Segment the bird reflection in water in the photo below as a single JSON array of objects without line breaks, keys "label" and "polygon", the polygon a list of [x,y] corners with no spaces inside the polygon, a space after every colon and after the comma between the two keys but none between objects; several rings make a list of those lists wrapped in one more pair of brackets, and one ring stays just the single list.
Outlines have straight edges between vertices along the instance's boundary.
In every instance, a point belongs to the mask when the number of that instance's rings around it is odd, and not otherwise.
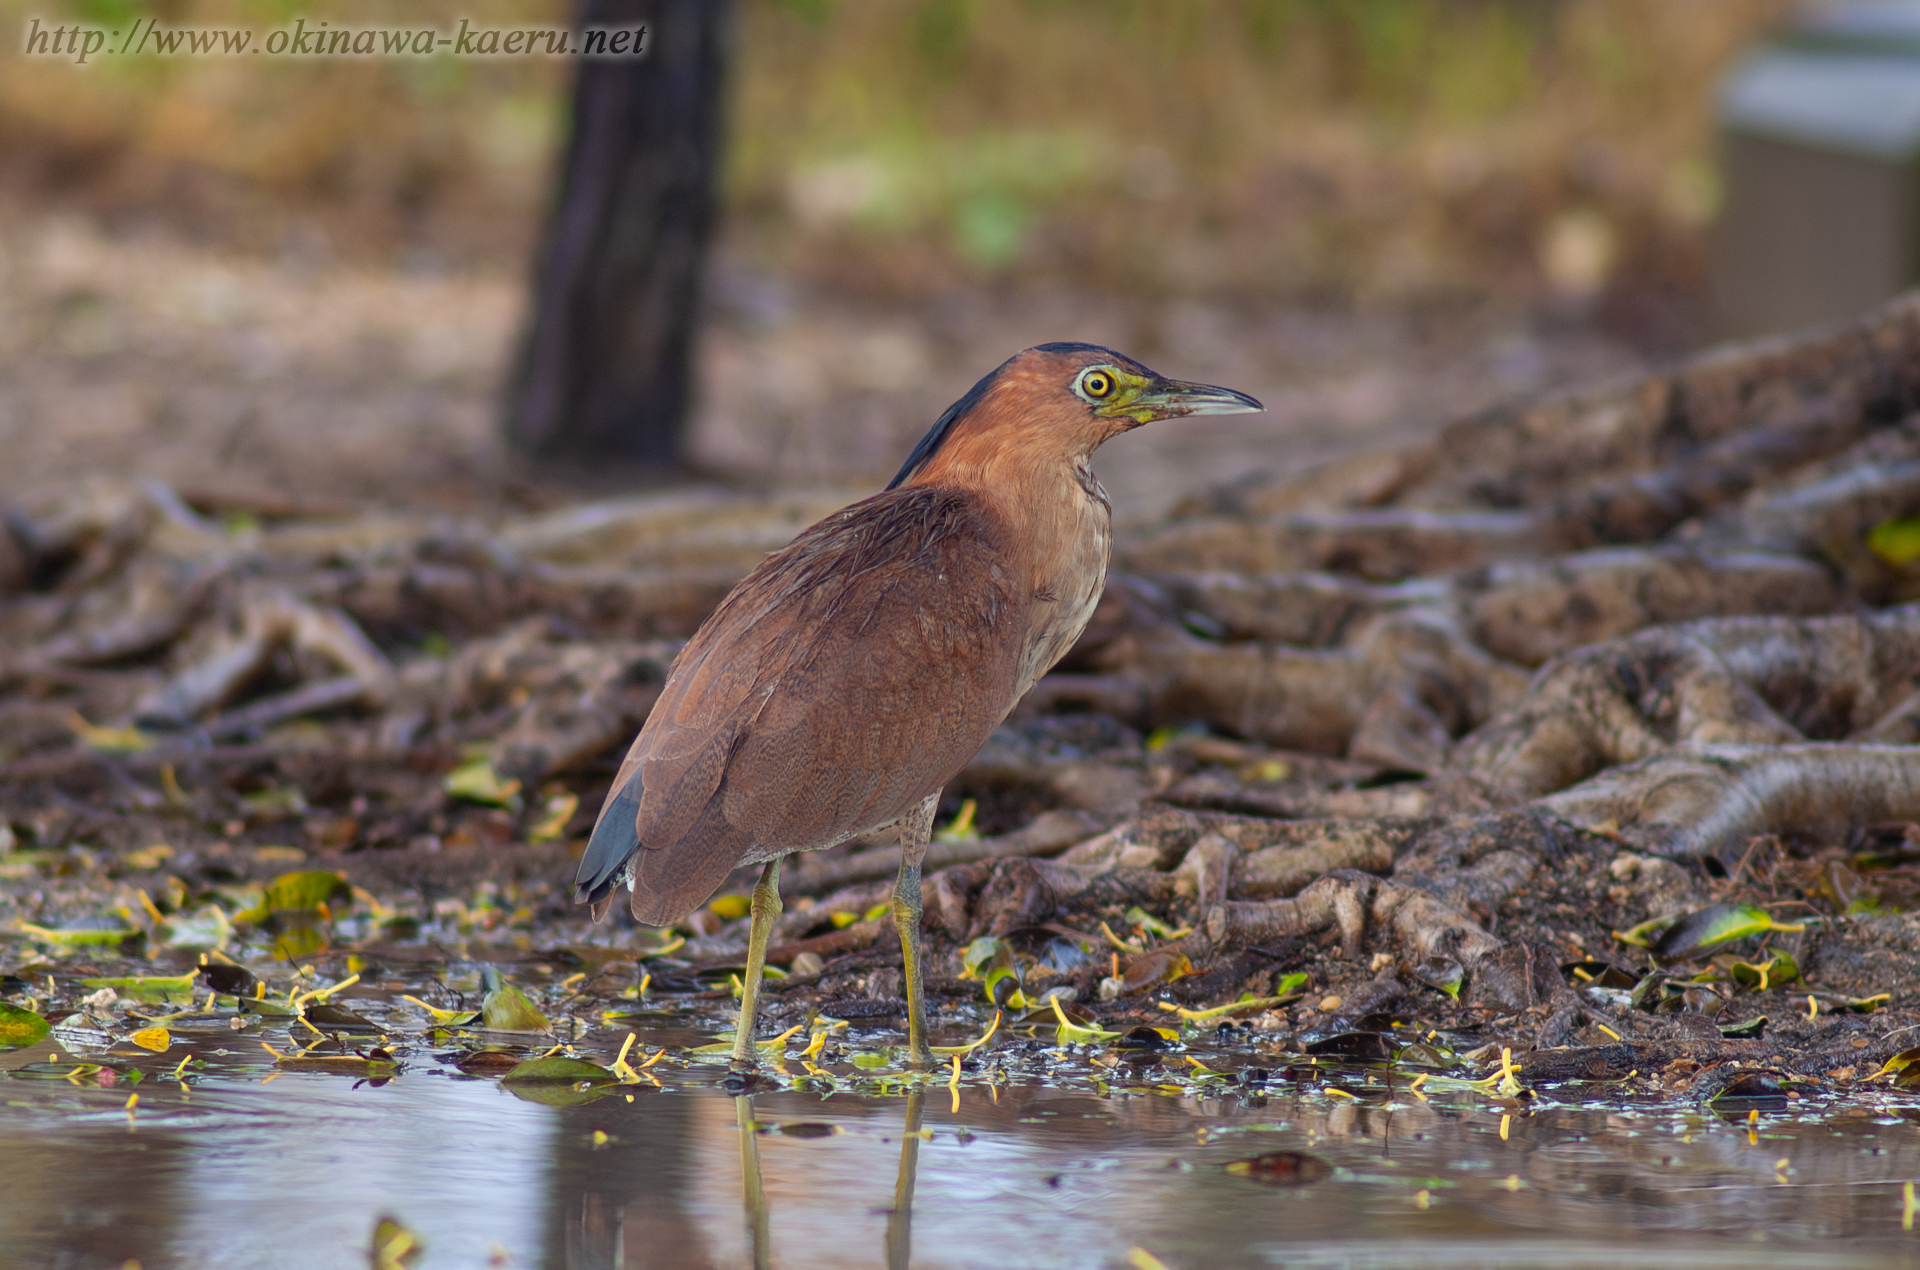
[{"label": "bird reflection in water", "polygon": [[[907,1092],[905,1120],[892,1206],[888,1213],[885,1240],[887,1270],[906,1270],[911,1261],[911,1221],[922,1127],[925,1091],[917,1084]],[[770,1210],[763,1181],[758,1147],[759,1127],[755,1119],[750,1095],[735,1099],[740,1148],[745,1227],[752,1252],[754,1270],[768,1270],[771,1255]]]}]

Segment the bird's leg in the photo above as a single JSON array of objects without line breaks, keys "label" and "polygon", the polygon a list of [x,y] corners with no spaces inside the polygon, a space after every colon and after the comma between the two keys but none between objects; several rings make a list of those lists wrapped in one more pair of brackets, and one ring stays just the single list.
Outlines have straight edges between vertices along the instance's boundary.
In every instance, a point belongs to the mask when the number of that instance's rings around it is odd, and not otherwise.
[{"label": "bird's leg", "polygon": [[766,864],[752,895],[750,937],[737,1032],[730,1066],[737,1072],[752,1072],[756,1067],[754,1033],[759,989],[762,981],[765,958],[774,923],[782,911],[778,888],[781,859],[777,857]]},{"label": "bird's leg", "polygon": [[932,1067],[932,1056],[928,1046],[923,984],[921,868],[928,846],[939,797],[937,792],[926,799],[918,809],[900,820],[901,863],[892,898],[892,912],[900,939],[908,1007],[908,1065],[918,1068]]}]

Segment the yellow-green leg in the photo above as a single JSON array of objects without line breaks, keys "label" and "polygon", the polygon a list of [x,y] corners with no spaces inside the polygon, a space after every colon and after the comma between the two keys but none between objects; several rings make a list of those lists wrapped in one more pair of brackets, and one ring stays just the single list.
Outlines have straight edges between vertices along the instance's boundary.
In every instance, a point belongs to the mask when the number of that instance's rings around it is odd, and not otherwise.
[{"label": "yellow-green leg", "polygon": [[778,888],[781,859],[777,857],[766,864],[752,895],[750,939],[737,1032],[730,1067],[737,1072],[751,1072],[757,1067],[754,1034],[758,996],[763,976],[764,962],[774,923],[782,911]]},{"label": "yellow-green leg", "polygon": [[745,1217],[755,1270],[766,1270],[770,1263],[769,1210],[763,1186],[757,1147],[757,1134],[751,1097],[740,1097],[735,1099],[744,1189],[743,1196]]},{"label": "yellow-green leg", "polygon": [[892,898],[892,912],[901,943],[908,1008],[908,1065],[921,1068],[932,1067],[932,1055],[928,1046],[923,981],[924,964],[921,934],[922,905],[921,890],[921,866],[925,856],[939,799],[936,793],[900,822],[901,863]]},{"label": "yellow-green leg", "polygon": [[916,1084],[908,1090],[905,1133],[903,1137],[892,1210],[888,1219],[886,1238],[887,1263],[889,1270],[908,1270],[911,1256],[911,1217],[916,1181],[918,1148],[922,1140],[920,1136],[925,1089],[923,1085]]}]

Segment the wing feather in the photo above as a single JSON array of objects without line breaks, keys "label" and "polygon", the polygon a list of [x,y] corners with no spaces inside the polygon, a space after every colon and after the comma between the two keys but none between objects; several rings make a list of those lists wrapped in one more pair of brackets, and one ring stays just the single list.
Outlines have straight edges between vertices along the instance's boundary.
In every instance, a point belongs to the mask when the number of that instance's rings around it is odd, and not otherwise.
[{"label": "wing feather", "polygon": [[[603,815],[632,816],[634,912],[646,921],[674,920],[701,902],[739,863],[824,846],[898,819],[957,774],[1013,705],[1032,597],[1010,583],[1011,544],[1005,524],[976,494],[921,486],[890,490],[834,514],[767,559],[733,591],[683,650],[647,723],[633,745]],[[590,846],[597,881],[607,871]],[[623,797],[629,784],[639,788],[637,801]]]}]

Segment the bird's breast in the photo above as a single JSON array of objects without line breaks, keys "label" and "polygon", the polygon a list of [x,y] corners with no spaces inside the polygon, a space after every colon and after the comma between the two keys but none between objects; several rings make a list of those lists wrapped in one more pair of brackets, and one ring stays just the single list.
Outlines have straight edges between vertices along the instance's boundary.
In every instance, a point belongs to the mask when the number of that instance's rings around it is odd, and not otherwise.
[{"label": "bird's breast", "polygon": [[1016,701],[1070,649],[1089,621],[1101,595],[1110,552],[1111,524],[1109,505],[1103,489],[1084,466],[1077,466],[1070,480],[1061,482],[1052,496],[1030,509],[1033,551],[1031,561],[1033,603],[1026,641],[1020,663]]}]

